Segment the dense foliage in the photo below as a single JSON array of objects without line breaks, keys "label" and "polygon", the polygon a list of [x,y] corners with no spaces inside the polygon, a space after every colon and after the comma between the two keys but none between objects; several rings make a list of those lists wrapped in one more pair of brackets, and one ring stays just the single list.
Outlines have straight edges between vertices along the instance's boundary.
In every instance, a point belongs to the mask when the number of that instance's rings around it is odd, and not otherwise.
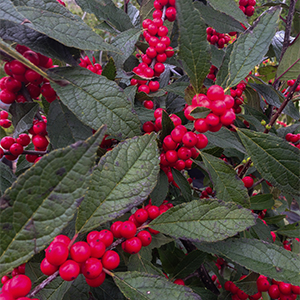
[{"label": "dense foliage", "polygon": [[300,91],[300,1],[291,0],[288,4],[271,1],[259,7],[257,15],[255,0],[214,0],[201,1],[175,0],[145,0],[132,3],[126,0],[120,8],[110,0],[76,0],[76,8],[59,0],[6,0],[0,2],[0,57],[3,62],[3,77],[0,82],[0,271],[3,287],[0,299],[155,299],[201,299],[205,300],[240,299],[296,299],[300,293],[299,187],[300,163],[299,159],[300,139],[299,107]]}]

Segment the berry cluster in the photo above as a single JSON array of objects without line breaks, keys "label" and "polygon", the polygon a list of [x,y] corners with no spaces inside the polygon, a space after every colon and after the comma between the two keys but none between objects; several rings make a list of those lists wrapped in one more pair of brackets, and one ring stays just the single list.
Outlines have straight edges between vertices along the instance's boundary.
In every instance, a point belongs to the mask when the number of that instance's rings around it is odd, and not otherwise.
[{"label": "berry cluster", "polygon": [[214,196],[214,193],[211,187],[207,186],[209,187],[207,187],[201,192],[200,199],[210,198],[209,197],[209,195]]},{"label": "berry cluster", "polygon": [[[287,81],[287,85],[290,87],[294,85],[296,81],[296,79],[292,79],[294,80],[289,80]],[[300,83],[296,88],[295,92],[299,92],[300,90]]]},{"label": "berry cluster", "polygon": [[231,95],[234,99],[234,104],[233,109],[236,114],[239,114],[241,111],[241,107],[240,107],[244,102],[244,100],[242,96],[243,93],[246,88],[247,84],[247,78],[246,80],[241,82],[234,88],[230,88],[230,93]]},{"label": "berry cluster", "polygon": [[[230,35],[221,33],[216,32],[216,30],[211,27],[208,27],[206,30],[207,36],[207,40],[210,44],[215,45],[219,48],[221,49],[228,44],[231,40],[231,37],[229,36],[234,33],[230,33]],[[235,32],[234,34],[236,34]]]},{"label": "berry cluster", "polygon": [[0,126],[4,128],[9,128],[11,126],[12,122],[8,119],[9,115],[7,111],[3,110],[1,110],[0,113]]},{"label": "berry cluster", "polygon": [[85,68],[96,74],[101,75],[102,73],[102,67],[98,62],[97,64],[94,56],[93,58],[93,62],[92,64],[88,56],[86,56],[82,59],[83,58],[80,58],[80,62],[79,64],[80,66]]},{"label": "berry cluster", "polygon": [[288,133],[287,135],[286,133],[285,139],[293,146],[298,147],[296,148],[300,149],[300,142],[299,144],[300,138],[300,134],[296,134]]},{"label": "berry cluster", "polygon": [[207,78],[212,80],[214,81],[216,80],[216,76],[218,69],[218,68],[212,65],[210,68],[209,75],[208,73]]},{"label": "berry cluster", "polygon": [[253,15],[255,10],[256,0],[239,0],[239,7],[247,17],[248,15],[249,17]]},{"label": "berry cluster", "polygon": [[[6,104],[10,104],[14,102],[23,103],[28,101],[25,96],[22,87],[26,88],[31,98],[36,99],[42,94],[49,103],[53,102],[57,97],[56,93],[53,89],[48,81],[35,71],[27,67],[17,60],[13,60],[4,64],[4,71],[9,76],[3,77],[0,81],[0,100]],[[38,67],[46,69],[54,67],[51,59],[39,53],[34,52],[25,46],[17,45],[16,50],[32,63]]]},{"label": "berry cluster", "polygon": [[[147,94],[151,92],[155,92],[159,89],[160,85],[158,80],[153,77],[159,77],[164,72],[165,68],[164,63],[168,57],[172,57],[174,55],[174,51],[170,44],[170,38],[167,36],[168,32],[168,28],[163,25],[165,19],[171,22],[175,21],[176,15],[175,0],[157,0],[153,2],[155,10],[152,15],[153,19],[145,19],[142,24],[144,29],[143,36],[149,45],[150,46],[146,49],[146,53],[138,56],[142,60],[137,67],[132,70],[139,78],[131,78],[131,85],[138,85],[138,92],[143,92]],[[148,100],[144,105],[147,109],[152,109],[154,105],[152,101]]]}]

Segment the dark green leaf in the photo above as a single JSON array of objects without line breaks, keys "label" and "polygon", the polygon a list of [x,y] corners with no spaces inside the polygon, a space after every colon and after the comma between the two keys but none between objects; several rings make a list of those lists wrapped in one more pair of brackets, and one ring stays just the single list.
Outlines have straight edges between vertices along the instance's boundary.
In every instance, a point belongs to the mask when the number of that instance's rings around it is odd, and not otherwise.
[{"label": "dark green leaf", "polygon": [[5,191],[8,187],[9,188],[12,184],[17,178],[14,174],[9,166],[0,161],[0,190],[1,196]]},{"label": "dark green leaf", "polygon": [[18,11],[31,22],[23,24],[26,26],[50,37],[69,47],[72,47],[84,50],[102,50],[119,51],[114,47],[107,43],[86,24],[84,22],[80,17],[73,14],[63,6],[57,2],[51,1],[51,5],[47,4],[48,0],[21,0],[17,1],[14,1]]},{"label": "dark green leaf", "polygon": [[223,256],[245,267],[250,270],[277,280],[291,283],[298,286],[300,283],[299,273],[300,265],[299,255],[286,250],[282,247],[259,240],[242,238],[240,239],[231,239],[214,243],[198,243],[197,248],[206,252]]},{"label": "dark green leaf", "polygon": [[153,190],[150,195],[152,202],[152,204],[158,206],[162,204],[162,203],[165,199],[168,193],[169,188],[169,184],[167,176],[164,171],[160,170],[155,188]]},{"label": "dark green leaf", "polygon": [[272,65],[266,65],[268,66],[263,66],[258,69],[257,71],[259,74],[260,79],[261,79],[266,83],[275,78],[276,73],[277,69],[277,67]]},{"label": "dark green leaf", "polygon": [[214,189],[216,190],[216,197],[226,202],[235,202],[245,207],[250,207],[250,202],[248,194],[246,189],[243,183],[238,177],[235,171],[232,166],[226,163],[222,160],[213,156],[202,151],[201,154],[203,160],[209,172],[212,181],[214,185]]},{"label": "dark green leaf", "polygon": [[219,69],[222,64],[225,53],[224,49],[220,49],[216,47],[213,45],[211,45],[211,50],[212,54],[211,61],[212,65],[213,65]]},{"label": "dark green leaf", "polygon": [[202,107],[199,106],[195,107],[195,108],[191,110],[190,115],[197,119],[202,118],[206,118],[206,117],[211,111],[211,110],[205,107]]},{"label": "dark green leaf", "polygon": [[134,51],[136,47],[135,46],[135,45],[138,40],[141,33],[141,29],[132,28],[121,33],[115,37],[112,43],[112,45],[119,49],[123,52],[122,54],[116,53],[112,53],[115,62],[116,68],[122,68],[124,63],[130,56]]},{"label": "dark green leaf", "polygon": [[242,23],[245,25],[247,25],[248,24],[247,19],[244,14],[240,11],[239,10],[234,0],[230,0],[225,2],[221,0],[208,0],[209,3],[214,9],[224,13],[232,17],[241,23]]},{"label": "dark green leaf", "polygon": [[79,209],[77,224],[77,230],[85,232],[90,230],[105,222],[113,219],[123,214],[144,201],[148,196],[155,186],[159,169],[158,149],[154,134],[132,138],[118,144],[119,145],[101,157],[100,161],[91,178],[88,191],[84,201]]},{"label": "dark green leaf", "polygon": [[53,85],[62,102],[85,124],[93,128],[98,128],[103,124],[107,124],[107,133],[120,139],[137,135],[140,133],[140,123],[136,115],[132,112],[131,105],[123,91],[118,86],[115,82],[108,80],[106,77],[95,74],[83,68],[79,67],[75,68],[68,67],[66,68],[55,68],[50,72],[62,80],[67,80],[68,84],[65,86]]},{"label": "dark green leaf", "polygon": [[124,11],[116,6],[113,1],[107,0],[76,0],[76,2],[82,9],[84,11],[95,14],[98,20],[105,21],[109,23],[119,31],[124,31],[133,27],[133,26],[129,17]]},{"label": "dark green leaf", "polygon": [[180,82],[177,81],[173,83],[164,87],[163,90],[170,93],[173,93],[180,96],[184,97],[185,95],[184,90],[188,87],[189,83],[187,82],[180,81]]},{"label": "dark green leaf", "polygon": [[273,196],[272,194],[260,194],[250,197],[250,208],[253,210],[258,210],[269,209],[274,205],[274,201]]},{"label": "dark green leaf", "polygon": [[248,276],[239,281],[233,283],[237,284],[235,285],[238,287],[242,290],[247,294],[249,295],[253,295],[257,293],[257,280],[260,275],[256,273],[251,272]]},{"label": "dark green leaf", "polygon": [[274,186],[285,192],[297,195],[300,195],[299,187],[300,185],[299,179],[300,171],[299,150],[281,139],[275,136],[268,135],[260,132],[255,132],[241,128],[238,133],[249,155],[255,166],[262,176]]},{"label": "dark green leaf", "polygon": [[92,137],[85,141],[79,142],[63,149],[56,150],[46,155],[38,162],[16,180],[11,189],[7,190],[0,200],[1,205],[0,222],[0,258],[1,274],[4,274],[26,261],[32,256],[42,250],[55,236],[59,234],[62,230],[73,217],[82,201],[87,188],[87,178],[89,178],[96,154],[96,151],[104,136],[105,126],[95,133]]},{"label": "dark green leaf", "polygon": [[204,261],[206,258],[206,253],[202,253],[204,252],[198,250],[194,250],[186,255],[182,261],[177,265],[173,273],[173,278],[184,278],[189,275],[196,271]]},{"label": "dark green leaf", "polygon": [[191,201],[192,199],[192,191],[191,187],[186,178],[186,177],[181,174],[181,172],[173,168],[171,170],[175,183],[178,185],[182,195],[184,197],[185,201]]},{"label": "dark green leaf", "polygon": [[278,215],[270,217],[265,217],[264,220],[269,224],[276,224],[280,222],[281,221],[286,218],[286,215]]},{"label": "dark green leaf", "polygon": [[112,280],[110,277],[106,277],[106,278],[103,284],[99,287],[95,288],[91,288],[91,291],[95,299],[108,300],[124,300],[126,299],[114,282]]},{"label": "dark green leaf", "polygon": [[266,225],[263,221],[258,218],[256,221],[256,225],[252,226],[249,231],[252,235],[253,236],[258,239],[263,240],[267,242],[272,243],[273,242],[272,237],[269,226]]},{"label": "dark green leaf", "polygon": [[209,289],[201,287],[191,286],[191,287],[195,293],[196,293],[201,296],[201,299],[206,300],[215,300],[219,299],[217,295],[210,291]]},{"label": "dark green leaf", "polygon": [[229,63],[228,68],[229,77],[225,86],[228,88],[236,85],[247,76],[252,69],[260,62],[266,53],[273,37],[275,33],[281,9],[278,7],[273,7],[261,15],[257,22],[243,33],[239,37],[234,44]]},{"label": "dark green leaf", "polygon": [[151,222],[149,226],[154,229],[173,237],[193,241],[216,241],[226,239],[227,237],[235,235],[237,232],[242,231],[255,224],[255,218],[250,211],[239,206],[233,203],[225,203],[219,200],[210,200],[196,200],[178,205],[170,209]]},{"label": "dark green leaf", "polygon": [[206,26],[197,9],[194,9],[188,0],[179,0],[176,2],[177,12],[177,19],[179,26],[179,31],[180,35],[179,42],[179,57],[181,60],[185,71],[190,78],[190,81],[196,92],[200,93],[204,80],[209,72],[210,64],[210,57],[211,57],[209,44],[206,38]]},{"label": "dark green leaf", "polygon": [[259,93],[254,90],[249,86],[247,86],[244,92],[247,100],[247,105],[257,110],[260,110],[260,104],[262,100]]},{"label": "dark green leaf", "polygon": [[52,146],[56,149],[65,147],[80,140],[84,140],[92,135],[92,129],[81,122],[60,100],[56,100],[50,104],[50,108],[47,117],[47,130]]},{"label": "dark green leaf", "polygon": [[300,226],[299,222],[295,222],[295,223],[287,225],[278,229],[276,232],[282,235],[289,237],[299,238],[299,230]]},{"label": "dark green leaf", "polygon": [[[16,176],[18,176],[25,172],[28,169],[32,166],[32,163],[28,162],[25,155],[20,155],[17,162],[17,167],[15,172]],[[25,149],[26,150],[34,150],[34,146],[31,142]]]},{"label": "dark green leaf", "polygon": [[239,21],[238,21],[234,18],[237,14],[237,10],[236,8],[234,15],[233,13],[233,17],[212,7],[208,5],[205,5],[201,2],[194,2],[194,6],[198,9],[201,15],[201,16],[205,21],[205,23],[214,28],[217,32],[221,33],[236,32],[243,32],[244,30]]},{"label": "dark green leaf", "polygon": [[168,135],[170,135],[171,132],[175,127],[173,122],[169,116],[169,114],[164,110],[163,109],[162,116],[162,130],[160,134],[160,139],[162,142],[164,138]]},{"label": "dark green leaf", "polygon": [[81,276],[79,276],[73,281],[71,286],[67,292],[62,299],[63,300],[71,300],[75,299],[86,300],[90,299],[89,296],[90,287],[89,286],[86,282],[85,278],[82,274]]},{"label": "dark green leaf", "polygon": [[109,60],[103,69],[102,73],[101,75],[106,77],[107,79],[111,80],[115,80],[116,74],[116,68],[113,58],[110,58]]},{"label": "dark green leaf", "polygon": [[282,58],[278,67],[277,72],[277,77],[281,80],[288,80],[297,78],[299,74],[300,64],[300,38],[297,38],[287,49]]},{"label": "dark green leaf", "polygon": [[35,116],[38,110],[39,106],[37,103],[13,103],[10,107],[9,111],[12,115],[12,122],[15,129],[14,130],[14,138],[16,138],[22,133],[26,131],[32,127],[32,123]]},{"label": "dark green leaf", "polygon": [[220,127],[222,128],[217,132],[206,132],[205,134],[209,141],[211,143],[215,145],[224,149],[231,148],[233,148],[243,153],[246,153],[246,151],[242,144],[239,141],[234,133],[228,129],[224,127]]},{"label": "dark green leaf", "polygon": [[191,300],[201,300],[200,296],[194,293],[189,287],[176,285],[171,282],[164,277],[160,277],[160,276],[137,272],[125,272],[121,273],[119,272],[114,274],[113,278],[115,282],[125,296],[127,298],[133,300],[143,300],[147,299],[152,300],[157,300],[158,298],[161,300],[180,299]]},{"label": "dark green leaf", "polygon": [[25,19],[25,17],[20,14],[16,9],[11,0],[7,0],[0,3],[0,20],[7,20],[18,24],[22,23]]}]

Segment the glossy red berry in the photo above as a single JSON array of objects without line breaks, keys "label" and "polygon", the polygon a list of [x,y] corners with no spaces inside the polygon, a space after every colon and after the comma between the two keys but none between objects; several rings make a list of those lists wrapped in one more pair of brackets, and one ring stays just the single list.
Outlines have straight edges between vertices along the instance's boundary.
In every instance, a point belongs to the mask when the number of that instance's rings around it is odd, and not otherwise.
[{"label": "glossy red berry", "polygon": [[10,76],[11,77],[7,77],[5,83],[5,88],[14,93],[20,92],[18,91],[20,90],[22,86],[21,82]]},{"label": "glossy red berry", "polygon": [[124,221],[120,229],[121,236],[127,239],[134,237],[136,233],[136,225],[132,222],[128,221]]},{"label": "glossy red berry", "polygon": [[12,92],[7,89],[4,89],[0,91],[0,99],[3,103],[8,104],[10,104],[14,102],[16,98],[16,97],[15,93]]},{"label": "glossy red berry", "polygon": [[266,279],[268,278],[258,278],[257,283],[257,288],[259,292],[265,292],[269,290],[270,284],[268,280]]},{"label": "glossy red berry", "polygon": [[178,160],[178,156],[177,151],[173,150],[168,150],[165,155],[166,155],[166,159],[170,164],[174,163]]},{"label": "glossy red berry", "polygon": [[153,101],[149,100],[146,100],[146,102],[145,100],[143,104],[145,108],[149,109],[153,109],[154,105]]},{"label": "glossy red berry", "polygon": [[224,91],[222,87],[217,85],[212,85],[207,91],[207,96],[211,101],[220,100],[224,100],[224,95],[225,97]]},{"label": "glossy red berry", "polygon": [[9,147],[9,151],[12,153],[10,154],[17,156],[23,153],[23,146],[17,143],[13,143],[15,144],[12,144],[10,148]]},{"label": "glossy red berry", "polygon": [[141,249],[142,248],[142,244],[141,240],[137,237],[133,237],[133,238],[128,239],[125,241],[124,248],[127,253],[134,254],[138,253]]},{"label": "glossy red berry", "polygon": [[49,143],[46,137],[40,135],[36,135],[32,138],[32,142],[34,146],[38,148],[43,149],[47,147]]},{"label": "glossy red berry", "polygon": [[110,230],[104,229],[106,230],[102,230],[99,232],[98,239],[104,243],[106,247],[109,247],[112,243],[114,238],[113,234]]},{"label": "glossy red berry", "polygon": [[276,299],[280,297],[280,293],[278,285],[274,284],[273,284],[269,287],[268,292],[269,296],[274,299]]},{"label": "glossy red berry", "polygon": [[46,258],[49,263],[53,265],[58,266],[65,262],[67,260],[69,253],[69,251],[67,245],[60,242],[52,242],[46,250]]},{"label": "glossy red berry", "polygon": [[91,253],[90,247],[89,244],[83,241],[79,241],[79,242],[74,243],[70,249],[70,255],[73,260],[79,263],[81,263],[83,262],[90,257]]},{"label": "glossy red berry", "polygon": [[147,210],[149,218],[152,220],[158,217],[160,213],[159,209],[158,207],[153,205],[154,206],[150,206]]},{"label": "glossy red berry", "polygon": [[109,251],[106,251],[102,258],[102,263],[104,268],[110,270],[114,269],[118,267],[120,262],[120,258],[117,252],[116,252],[112,250],[107,250]]},{"label": "glossy red berry", "polygon": [[78,263],[76,261],[72,260],[66,260],[59,268],[59,274],[63,280],[67,281],[71,281],[75,280],[78,276],[80,272],[80,267]]},{"label": "glossy red berry", "polygon": [[185,146],[189,148],[194,147],[197,143],[197,136],[194,132],[190,131],[184,134],[182,138],[182,142]]},{"label": "glossy red berry", "polygon": [[187,129],[182,125],[180,126],[178,126],[174,128],[171,132],[171,136],[174,142],[179,143],[182,141],[183,136],[187,133]]},{"label": "glossy red berry", "polygon": [[13,137],[7,136],[3,138],[2,137],[0,144],[3,149],[8,150],[9,150],[12,145],[13,145],[15,141]]},{"label": "glossy red berry", "polygon": [[175,283],[173,284],[182,285],[184,286],[185,284],[183,280],[181,279],[177,279],[173,282]]},{"label": "glossy red berry", "polygon": [[203,149],[207,146],[208,142],[208,141],[207,137],[203,134],[199,133],[201,134],[197,134],[197,144],[194,146],[199,149]]},{"label": "glossy red berry", "polygon": [[20,274],[15,276],[6,283],[9,283],[9,288],[8,290],[10,295],[14,297],[14,299],[18,299],[17,298],[26,296],[29,292],[31,288],[32,284],[30,278],[27,276],[23,274]]},{"label": "glossy red berry", "polygon": [[147,210],[146,210],[142,208],[140,209],[138,209],[134,214],[136,220],[141,224],[142,224],[147,221],[148,217],[148,213]]},{"label": "glossy red berry", "polygon": [[171,22],[175,21],[177,12],[176,11],[175,7],[169,7],[168,9],[167,7],[166,14],[165,12],[166,18],[169,19],[167,20]]},{"label": "glossy red berry", "polygon": [[252,178],[249,176],[245,176],[242,180],[244,184],[245,187],[247,188],[251,188],[254,182]]},{"label": "glossy red berry", "polygon": [[104,282],[106,277],[106,273],[103,271],[102,271],[99,276],[93,279],[91,279],[85,278],[88,285],[92,287],[98,287]]},{"label": "glossy red berry", "polygon": [[49,276],[55,273],[59,268],[59,266],[58,265],[54,265],[50,264],[46,258],[44,258],[41,263],[40,266],[40,270],[41,268],[42,273],[48,276]]},{"label": "glossy red berry", "polygon": [[151,243],[152,239],[152,238],[151,234],[147,231],[143,230],[144,231],[140,231],[137,235],[137,236],[140,240],[142,244],[142,246],[146,247],[147,246]]},{"label": "glossy red berry", "polygon": [[101,262],[99,259],[92,257],[90,258],[88,258],[83,264],[81,268],[82,272],[82,273],[86,278],[90,279],[94,279],[100,275],[102,271],[103,267]]},{"label": "glossy red berry", "polygon": [[16,140],[17,143],[25,147],[25,146],[29,145],[30,141],[30,138],[28,134],[24,133],[22,134],[20,134],[18,138]]},{"label": "glossy red berry", "polygon": [[281,282],[279,283],[279,287],[280,293],[281,293],[285,295],[290,295],[292,292],[292,285],[289,283]]}]

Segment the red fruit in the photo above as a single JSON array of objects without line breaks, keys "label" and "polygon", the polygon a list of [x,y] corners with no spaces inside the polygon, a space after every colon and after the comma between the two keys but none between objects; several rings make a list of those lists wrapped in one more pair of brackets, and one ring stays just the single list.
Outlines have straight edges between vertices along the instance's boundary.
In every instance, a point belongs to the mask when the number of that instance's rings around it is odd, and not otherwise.
[{"label": "red fruit", "polygon": [[299,295],[300,295],[300,286],[298,286],[292,285],[292,293]]},{"label": "red fruit", "polygon": [[129,221],[135,224],[136,227],[139,227],[141,225],[135,218],[134,214],[133,214],[129,217],[128,221]]},{"label": "red fruit", "polygon": [[243,291],[239,289],[237,293],[237,297],[238,296],[240,300],[244,300],[248,299],[248,294],[247,294]]},{"label": "red fruit", "polygon": [[279,284],[279,288],[280,292],[281,293],[285,295],[290,295],[292,292],[292,285],[289,283],[280,282]]},{"label": "red fruit", "polygon": [[220,119],[217,115],[213,113],[209,113],[206,117],[205,120],[206,124],[212,126],[216,126],[220,123]]},{"label": "red fruit", "polygon": [[17,156],[23,153],[23,146],[17,143],[13,143],[15,144],[12,144],[10,148],[9,147],[9,151],[12,153],[10,154]]},{"label": "red fruit", "polygon": [[[154,36],[156,35],[158,31],[158,27],[154,24],[153,23],[152,21],[151,24],[149,24],[147,29],[149,34],[153,36]],[[146,51],[147,55],[148,55],[148,54]]]},{"label": "red fruit", "polygon": [[152,24],[152,20],[148,19],[145,19],[142,23],[143,28],[146,29],[147,29],[150,24]]},{"label": "red fruit", "polygon": [[142,247],[142,243],[140,239],[137,237],[132,237],[134,238],[127,239],[124,244],[124,251],[131,254],[135,254],[139,252],[140,251]]},{"label": "red fruit", "polygon": [[242,180],[244,184],[245,187],[247,188],[251,188],[253,184],[254,181],[253,180],[250,176],[244,176],[246,177],[242,178]]},{"label": "red fruit", "polygon": [[29,145],[30,142],[30,138],[28,134],[24,133],[22,134],[20,134],[18,138],[16,140],[17,143],[23,146],[25,146]]},{"label": "red fruit", "polygon": [[149,100],[147,100],[143,102],[144,107],[148,109],[153,109],[154,105],[153,101]]},{"label": "red fruit", "polygon": [[140,240],[142,244],[143,248],[144,247],[148,246],[151,242],[152,241],[152,237],[150,233],[147,231],[144,230],[142,231],[137,234],[137,236]]},{"label": "red fruit", "polygon": [[106,275],[107,274],[103,271],[102,271],[99,276],[93,279],[90,279],[86,278],[86,281],[89,286],[94,287],[98,287],[104,282]]},{"label": "red fruit", "polygon": [[274,284],[270,286],[268,290],[268,293],[271,298],[276,299],[280,297],[280,293],[278,285]]},{"label": "red fruit", "polygon": [[270,285],[269,281],[265,278],[264,277],[260,277],[259,279],[258,277],[257,284],[257,288],[259,292],[265,292],[269,290]]},{"label": "red fruit", "polygon": [[221,123],[226,126],[227,126],[231,125],[234,121],[236,117],[234,112],[231,108],[230,110],[227,110],[220,118]]},{"label": "red fruit", "polygon": [[224,285],[224,289],[227,291],[230,291],[230,287],[232,283],[232,281],[226,281]]},{"label": "red fruit", "polygon": [[7,89],[4,89],[0,91],[0,99],[3,103],[8,104],[10,104],[14,102],[16,98],[16,97],[15,93],[12,92]]},{"label": "red fruit", "polygon": [[4,275],[1,279],[1,283],[3,284],[9,280],[10,280],[10,277],[6,275]]},{"label": "red fruit", "polygon": [[224,100],[224,96],[225,96],[223,88],[217,85],[214,85],[210,87],[207,92],[207,96],[211,101],[220,100]]},{"label": "red fruit", "polygon": [[37,98],[40,94],[40,87],[32,83],[30,83],[27,87],[27,89],[29,93],[32,98]]},{"label": "red fruit", "polygon": [[170,45],[171,41],[169,37],[168,36],[164,36],[160,38],[160,42],[164,43],[166,46],[167,47]]},{"label": "red fruit", "polygon": [[122,221],[118,221],[114,222],[111,226],[110,229],[113,234],[115,238],[121,238],[122,236],[120,232],[121,227],[123,223]]},{"label": "red fruit", "polygon": [[33,83],[37,85],[41,84],[43,80],[43,77],[39,74],[33,70],[29,69],[27,69],[27,71],[25,73],[25,77],[27,81]]},{"label": "red fruit", "polygon": [[153,132],[155,129],[155,127],[152,121],[148,121],[144,123],[143,126],[143,131],[145,131],[147,133]]},{"label": "red fruit", "polygon": [[35,162],[35,161],[38,157],[38,155],[36,155],[26,154],[25,158],[28,162],[32,163]]},{"label": "red fruit", "polygon": [[148,84],[148,86],[151,92],[155,92],[159,89],[160,85],[158,81],[150,81]]},{"label": "red fruit", "polygon": [[160,74],[164,72],[165,68],[165,67],[163,63],[157,62],[154,66],[154,71]]},{"label": "red fruit", "polygon": [[250,296],[249,299],[252,300],[257,300],[261,299],[262,295],[261,292],[259,292],[255,294]]},{"label": "red fruit", "polygon": [[132,222],[128,221],[124,221],[120,229],[121,236],[127,239],[134,237],[136,233],[136,225]]},{"label": "red fruit", "polygon": [[253,15],[255,10],[254,6],[247,6],[245,10],[244,14],[250,17],[251,16]]},{"label": "red fruit", "polygon": [[150,219],[152,220],[158,217],[160,213],[160,211],[158,207],[153,205],[154,206],[150,206],[147,210],[149,218]]},{"label": "red fruit", "polygon": [[165,52],[166,48],[166,44],[162,43],[163,42],[158,42],[156,46],[155,47],[156,52],[159,54],[161,54]]},{"label": "red fruit", "polygon": [[166,18],[169,19],[167,20],[171,22],[175,21],[177,12],[176,13],[176,9],[173,7],[169,7],[168,9],[167,7],[166,14],[165,12]]},{"label": "red fruit", "polygon": [[196,148],[201,149],[205,148],[207,146],[208,142],[208,141],[207,137],[203,134],[199,133],[201,134],[197,134],[197,144],[195,146]]},{"label": "red fruit", "polygon": [[14,60],[9,63],[9,65],[10,71],[14,74],[19,75],[23,75],[26,71],[27,67],[20,62],[16,60]]},{"label": "red fruit", "polygon": [[215,115],[223,115],[226,111],[227,109],[225,101],[219,100],[215,100],[214,102],[213,100],[210,106],[210,108]]},{"label": "red fruit", "polygon": [[33,126],[33,130],[35,134],[44,135],[47,133],[47,125],[44,121],[40,121],[36,123]]},{"label": "red fruit", "polygon": [[150,90],[148,86],[146,85],[140,85],[138,88],[138,92],[143,92],[147,94],[149,94]]},{"label": "red fruit", "polygon": [[153,4],[154,8],[157,9],[161,9],[164,7],[158,2],[160,1],[155,0]]},{"label": "red fruit", "polygon": [[0,119],[0,126],[4,128],[9,128],[11,126],[12,122],[8,119]]},{"label": "red fruit", "polygon": [[195,130],[201,133],[203,133],[207,131],[208,129],[208,127],[206,123],[205,119],[199,118],[201,119],[197,119],[194,123],[194,126]]},{"label": "red fruit", "polygon": [[94,279],[100,275],[102,271],[103,267],[101,262],[99,259],[92,257],[90,258],[88,258],[83,264],[81,268],[82,272],[82,273],[86,278],[90,279]]},{"label": "red fruit", "polygon": [[113,234],[110,230],[104,229],[106,230],[102,230],[99,232],[98,239],[104,243],[106,247],[109,247],[112,243],[114,238]]},{"label": "red fruit", "polygon": [[60,242],[66,245],[66,246],[70,246],[69,245],[71,241],[71,240],[68,236],[64,235],[59,235],[55,237],[53,241],[54,242]]},{"label": "red fruit", "polygon": [[53,265],[58,266],[65,262],[67,260],[69,253],[69,251],[67,245],[60,242],[52,242],[46,250],[45,249],[46,254],[46,258],[49,263]]},{"label": "red fruit", "polygon": [[159,41],[159,38],[155,37],[156,36],[152,36],[149,38],[149,42],[148,42],[150,47],[154,47],[154,49]]},{"label": "red fruit", "polygon": [[16,102],[19,103],[23,103],[27,102],[26,98],[21,94],[18,94],[16,97]]},{"label": "red fruit", "polygon": [[46,258],[44,258],[41,263],[40,266],[40,270],[41,268],[42,273],[48,276],[49,276],[55,273],[59,268],[59,266],[54,265],[50,264]]},{"label": "red fruit", "polygon": [[232,108],[234,106],[234,102],[235,102],[233,97],[229,95],[225,95],[224,100],[227,110],[228,109]]},{"label": "red fruit", "polygon": [[119,254],[112,250],[107,250],[109,251],[106,251],[102,258],[102,263],[104,268],[110,270],[114,269],[118,267],[120,262],[120,259]]},{"label": "red fruit", "polygon": [[183,280],[181,279],[177,279],[173,282],[175,283],[173,284],[182,285],[184,286],[185,284]]},{"label": "red fruit", "polygon": [[23,274],[20,274],[15,276],[6,283],[6,284],[10,284],[8,286],[8,291],[11,296],[15,299],[25,296],[29,293],[30,290],[32,285],[31,281],[29,277]]},{"label": "red fruit", "polygon": [[178,159],[177,151],[173,150],[168,150],[166,153],[166,159],[170,164],[175,163]]},{"label": "red fruit", "polygon": [[189,148],[194,147],[197,143],[197,135],[193,132],[189,131],[184,134],[182,138],[182,142],[185,146]]},{"label": "red fruit", "polygon": [[90,242],[94,240],[98,239],[99,233],[99,231],[90,231],[92,232],[88,232],[90,233],[88,234],[86,239],[88,244],[90,245]]},{"label": "red fruit", "polygon": [[73,244],[70,250],[70,255],[73,260],[79,263],[81,263],[88,259],[90,257],[91,253],[90,247],[89,244],[83,241],[80,241]]},{"label": "red fruit", "polygon": [[56,92],[55,91],[51,86],[49,82],[47,82],[43,84],[40,91],[41,91],[41,93],[44,97],[48,97],[47,98],[56,96]]},{"label": "red fruit", "polygon": [[167,57],[166,53],[160,53],[162,54],[158,54],[156,57],[157,62],[164,63],[166,61]]},{"label": "red fruit", "polygon": [[7,136],[3,138],[2,139],[0,143],[0,144],[5,150],[9,150],[12,145],[13,145],[15,141],[13,140],[15,139],[9,136]]},{"label": "red fruit", "polygon": [[172,135],[168,135],[164,138],[163,143],[168,150],[175,150],[177,147],[177,143],[175,142],[174,141],[171,136]]},{"label": "red fruit", "polygon": [[78,276],[80,272],[80,268],[79,264],[75,261],[71,260],[66,260],[59,268],[59,274],[63,280],[67,281],[71,281],[75,280]]},{"label": "red fruit", "polygon": [[147,210],[146,210],[142,208],[140,209],[138,209],[134,214],[136,220],[141,224],[142,224],[148,220],[148,214]]},{"label": "red fruit", "polygon": [[152,61],[152,57],[151,59],[147,54],[143,54],[145,55],[142,55],[142,61],[148,65],[150,65]]},{"label": "red fruit", "polygon": [[7,111],[2,110],[1,112],[0,110],[0,119],[7,119],[9,115]]},{"label": "red fruit", "polygon": [[42,149],[46,148],[47,147],[49,143],[46,137],[39,135],[35,135],[32,139],[32,143],[33,143],[35,147]]},{"label": "red fruit", "polygon": [[232,294],[236,294],[238,292],[239,288],[232,282],[230,286],[230,291]]},{"label": "red fruit", "polygon": [[5,88],[10,91],[14,93],[20,92],[18,91],[21,89],[22,85],[22,83],[14,78],[10,76],[11,77],[7,77],[5,81]]},{"label": "red fruit", "polygon": [[192,155],[192,153],[190,149],[186,147],[181,147],[180,149],[179,147],[178,154],[178,158],[184,160],[185,160],[189,159]]},{"label": "red fruit", "polygon": [[178,115],[172,114],[169,116],[173,123],[175,127],[176,127],[182,124],[180,117],[176,116]]},{"label": "red fruit", "polygon": [[37,53],[37,54],[39,58],[39,66],[46,68],[48,63],[49,59],[48,57],[43,55],[39,53]]},{"label": "red fruit", "polygon": [[15,300],[15,299],[10,293],[6,292],[2,292],[0,295],[0,300]]},{"label": "red fruit", "polygon": [[5,158],[11,161],[13,161],[17,159],[18,157],[19,156],[9,155],[5,155]]},{"label": "red fruit", "polygon": [[90,244],[91,257],[100,258],[104,255],[106,248],[104,242],[97,240],[99,239],[95,239],[91,241],[90,240],[89,246]]},{"label": "red fruit", "polygon": [[167,35],[168,33],[168,28],[165,26],[163,25],[159,27],[157,32],[158,36],[162,37]]}]

